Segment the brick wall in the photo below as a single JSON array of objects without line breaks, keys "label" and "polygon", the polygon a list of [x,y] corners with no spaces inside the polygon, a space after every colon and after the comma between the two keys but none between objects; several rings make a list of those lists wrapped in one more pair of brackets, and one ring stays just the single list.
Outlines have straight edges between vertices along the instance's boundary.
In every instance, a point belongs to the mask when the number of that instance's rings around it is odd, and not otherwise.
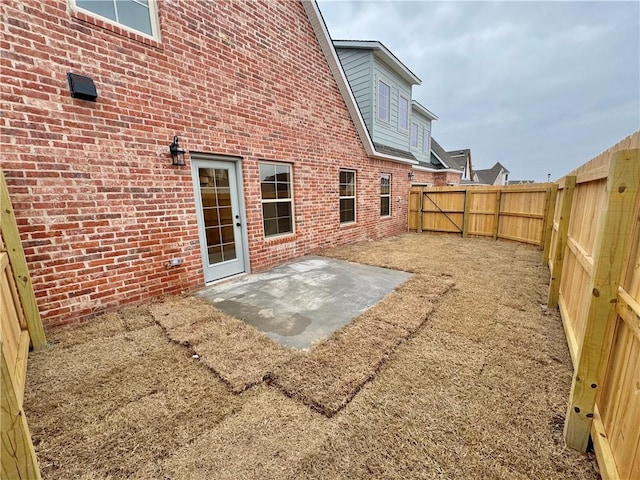
[{"label": "brick wall", "polygon": [[[1,156],[44,323],[49,326],[88,318],[97,313],[126,304],[139,303],[167,294],[189,291],[204,285],[190,167],[172,167],[167,147],[176,133],[187,151],[242,158],[251,269],[260,270],[328,246],[391,235],[407,230],[408,166],[368,159],[300,3],[291,1],[159,2],[160,41],[153,41],[73,12],[66,1],[6,0],[2,2],[2,109]],[[263,239],[258,166],[260,159],[293,163],[296,235],[274,241]],[[339,226],[338,168],[357,170],[357,224],[343,227]],[[66,78],[68,71],[93,77],[100,95],[96,103],[70,98]],[[379,218],[379,174],[392,173],[392,218]],[[167,268],[168,260],[176,255],[185,258],[182,266]]]},{"label": "brick wall", "polygon": [[416,170],[413,170],[414,176],[413,183],[430,183],[435,184],[437,174],[434,172],[428,172]]},{"label": "brick wall", "polygon": [[431,183],[435,186],[445,186],[449,183],[459,184],[461,180],[461,173],[447,172],[429,172],[414,170],[414,177],[412,181],[414,183]]}]

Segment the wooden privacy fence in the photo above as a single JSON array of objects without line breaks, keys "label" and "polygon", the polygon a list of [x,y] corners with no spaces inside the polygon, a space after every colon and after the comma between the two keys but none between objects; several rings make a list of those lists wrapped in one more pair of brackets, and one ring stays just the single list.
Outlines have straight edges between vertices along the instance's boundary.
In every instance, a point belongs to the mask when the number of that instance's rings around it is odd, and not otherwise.
[{"label": "wooden privacy fence", "polygon": [[0,168],[0,279],[1,301],[0,305],[1,395],[0,399],[1,429],[1,452],[0,456],[2,479],[40,479],[40,474],[23,407],[23,397],[25,385],[28,349],[30,344],[36,349],[47,345],[19,235],[2,170]]},{"label": "wooden privacy fence", "polygon": [[551,276],[548,305],[554,307],[559,306],[574,367],[574,375],[565,426],[565,438],[568,446],[584,452],[591,435],[603,478],[640,479],[640,218],[640,131],[636,133],[559,180],[559,187],[552,229],[549,265]]},{"label": "wooden privacy fence", "polygon": [[551,235],[551,217],[555,203],[556,184],[534,184],[532,185],[497,186],[414,187],[410,189],[409,208],[409,230],[418,232],[429,231],[460,233],[464,236],[472,235],[487,236],[513,240],[548,248]]},{"label": "wooden privacy fence", "polygon": [[551,275],[547,307],[559,308],[574,367],[573,379],[565,425],[565,442],[573,449],[585,451],[591,437],[603,479],[640,479],[640,131],[629,137],[559,180],[557,184],[547,184],[499,187],[461,187],[411,188],[409,207],[409,229],[417,232],[428,231],[455,232],[464,235],[485,235],[533,244],[544,249],[543,262],[548,264]]}]

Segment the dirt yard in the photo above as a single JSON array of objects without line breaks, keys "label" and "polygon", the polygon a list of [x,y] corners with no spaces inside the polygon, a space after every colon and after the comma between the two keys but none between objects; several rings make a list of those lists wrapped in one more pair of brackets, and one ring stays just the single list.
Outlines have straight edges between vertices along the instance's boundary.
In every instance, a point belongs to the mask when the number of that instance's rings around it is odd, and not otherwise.
[{"label": "dirt yard", "polygon": [[563,420],[571,382],[571,364],[559,315],[544,308],[548,278],[538,249],[511,242],[433,234],[406,234],[395,238],[334,249],[322,253],[336,258],[412,272],[413,278],[310,352],[291,351],[277,345],[252,328],[191,296],[103,315],[86,324],[47,332],[52,348],[30,355],[25,408],[44,479],[418,479],[599,479],[595,459],[564,449],[562,439]]}]

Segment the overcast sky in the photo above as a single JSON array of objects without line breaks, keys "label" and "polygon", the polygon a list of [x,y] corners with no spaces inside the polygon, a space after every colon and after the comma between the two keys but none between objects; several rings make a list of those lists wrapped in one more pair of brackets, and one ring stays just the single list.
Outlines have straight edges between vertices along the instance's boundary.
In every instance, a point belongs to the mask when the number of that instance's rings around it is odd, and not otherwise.
[{"label": "overcast sky", "polygon": [[379,40],[423,82],[413,89],[413,98],[440,117],[432,126],[433,137],[447,150],[470,147],[474,168],[489,168],[499,161],[511,171],[510,178],[546,181],[548,172],[555,180],[640,128],[640,2],[553,2],[367,1],[319,0],[318,4],[333,39]]}]

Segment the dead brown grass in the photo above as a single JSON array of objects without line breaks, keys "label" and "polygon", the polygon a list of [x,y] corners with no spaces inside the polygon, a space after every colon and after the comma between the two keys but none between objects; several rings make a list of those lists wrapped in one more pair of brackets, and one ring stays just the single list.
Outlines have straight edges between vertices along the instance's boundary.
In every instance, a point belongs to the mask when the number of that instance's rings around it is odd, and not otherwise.
[{"label": "dead brown grass", "polygon": [[548,272],[540,264],[540,252],[528,246],[484,239],[463,239],[453,235],[407,234],[399,237],[326,251],[329,256],[417,273],[410,281],[307,355],[277,347],[254,330],[195,299],[169,299],[166,303],[101,316],[88,324],[48,332],[53,348],[31,355],[25,405],[44,479],[169,479],[406,478],[598,479],[594,459],[564,450],[560,437],[571,380],[571,366],[558,314],[544,310]]},{"label": "dead brown grass", "polygon": [[452,287],[453,282],[448,278],[431,275],[416,275],[393,293],[389,294],[379,303],[338,331],[327,340],[317,345],[307,354],[302,353],[276,368],[272,376],[272,384],[277,385],[288,395],[299,400],[330,417],[347,405],[365,383],[371,380],[400,343],[409,338],[427,319],[433,308],[433,303]]},{"label": "dead brown grass", "polygon": [[208,368],[227,383],[233,392],[239,393],[261,382],[270,375],[274,368],[290,359],[296,352],[277,344],[251,326],[220,311],[196,297],[174,298],[150,306],[152,316],[163,328],[171,340],[190,348]]}]

